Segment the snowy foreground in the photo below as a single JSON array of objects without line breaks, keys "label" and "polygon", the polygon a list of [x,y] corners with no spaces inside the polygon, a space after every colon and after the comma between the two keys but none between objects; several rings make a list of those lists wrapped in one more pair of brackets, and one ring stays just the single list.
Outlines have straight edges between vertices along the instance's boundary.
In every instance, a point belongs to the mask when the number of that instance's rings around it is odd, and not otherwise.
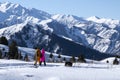
[{"label": "snowy foreground", "polygon": [[37,68],[36,69],[33,65],[34,62],[27,62],[15,60],[0,60],[0,80],[120,80],[120,65],[117,65],[105,64],[103,60],[103,62],[89,63],[76,63],[72,66],[74,67],[66,67],[65,68],[64,63],[47,63],[47,66],[41,66]]}]

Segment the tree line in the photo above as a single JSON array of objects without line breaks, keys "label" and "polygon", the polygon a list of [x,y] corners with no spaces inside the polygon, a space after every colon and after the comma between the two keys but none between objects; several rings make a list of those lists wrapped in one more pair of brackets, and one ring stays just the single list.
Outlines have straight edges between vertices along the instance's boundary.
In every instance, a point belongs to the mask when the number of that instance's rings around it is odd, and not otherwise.
[{"label": "tree line", "polygon": [[58,54],[58,56],[55,56],[51,53],[50,53],[48,62],[64,62],[68,61],[73,63],[78,62],[80,62],[85,63],[86,61],[83,55],[78,56],[78,57],[73,56],[71,57],[67,57],[69,58],[61,56],[61,54]]},{"label": "tree line", "polygon": [[[29,61],[28,54],[26,54],[24,55],[24,59],[23,58],[22,54],[21,53],[18,49],[17,44],[15,40],[12,40],[10,44],[7,39],[5,39],[7,38],[3,36],[1,37],[0,38],[0,44],[7,45],[5,46],[9,46],[9,49],[7,53],[5,50],[5,48],[1,49],[0,52],[0,58],[3,59],[1,58],[14,59],[20,59],[26,60],[24,61]],[[57,60],[54,59],[54,55],[51,53],[49,56],[49,62],[56,62],[54,61],[59,62],[66,61],[66,60],[65,56],[62,60],[61,54],[58,54]],[[78,57],[78,59],[77,61],[73,55],[70,59],[71,62],[81,61],[79,62],[85,62],[84,56],[82,55]],[[3,54],[1,53],[4,52]]]},{"label": "tree line", "polygon": [[6,37],[2,36],[1,38],[0,36],[0,44],[1,44],[5,45],[9,47],[9,50],[7,51],[6,52],[5,48],[1,48],[0,51],[0,58],[13,59],[22,59],[23,57],[20,51],[18,51],[18,49],[17,44],[15,40],[12,40],[11,43],[8,43],[8,39],[7,41]]},{"label": "tree line", "polygon": [[[22,56],[21,51],[18,50],[17,44],[15,40],[12,40],[11,43],[8,43],[8,39],[7,41],[6,37],[2,36],[1,38],[0,36],[0,44],[2,44],[8,46],[9,46],[9,48],[8,52],[4,50],[6,49],[4,48],[0,48],[0,59],[6,58],[7,59],[17,59],[22,60],[29,61],[29,59],[28,54],[25,54],[24,57]],[[66,57],[61,57],[61,53],[60,55],[59,53],[56,60],[54,56],[52,53],[49,55],[49,59],[48,62],[64,62],[68,61],[74,63],[75,62],[80,62],[85,63],[86,61],[84,55],[81,55],[76,58],[77,57],[73,56],[70,58],[69,59],[69,60],[66,59]],[[113,64],[118,64],[117,58],[120,56],[117,56],[113,62]]]}]

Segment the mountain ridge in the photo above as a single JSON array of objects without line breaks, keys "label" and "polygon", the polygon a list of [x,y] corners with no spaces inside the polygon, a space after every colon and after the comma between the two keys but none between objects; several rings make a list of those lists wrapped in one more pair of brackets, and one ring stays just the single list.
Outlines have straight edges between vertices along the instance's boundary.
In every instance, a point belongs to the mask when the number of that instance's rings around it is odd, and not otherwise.
[{"label": "mountain ridge", "polygon": [[[26,25],[21,25],[22,28],[28,24],[31,24],[31,30],[28,35],[32,33],[41,30],[37,30],[40,26],[44,33],[46,33],[43,31],[48,31],[49,34],[53,33],[59,36],[65,36],[62,38],[66,38],[65,37],[72,40],[74,42],[79,43],[85,46],[99,51],[103,53],[107,53],[120,55],[119,54],[120,48],[119,50],[120,44],[120,40],[119,42],[120,36],[120,31],[119,33],[120,27],[120,21],[118,20],[109,19],[101,18],[94,16],[89,18],[85,18],[79,17],[72,15],[50,14],[43,11],[32,8],[33,9],[28,9],[17,4],[7,3],[0,3],[0,8],[2,8],[4,5],[3,11],[4,12],[0,11],[0,15],[3,17],[0,20],[0,36],[6,36],[9,40],[8,35],[12,36],[17,33],[17,31],[15,29],[13,32],[14,34],[10,35],[11,33],[5,29],[4,30],[1,28],[10,27],[17,27],[17,25],[26,23]],[[10,9],[11,5],[13,6],[14,4],[14,7],[12,7],[12,10]],[[33,47],[32,45],[30,46],[29,45],[26,47]],[[25,42],[26,44],[30,44],[26,41]],[[39,27],[34,26],[36,25],[39,25]],[[49,36],[47,39],[49,40]],[[41,32],[37,33],[40,34]],[[38,34],[36,33],[35,33],[36,35]],[[9,30],[11,30],[10,28]],[[15,30],[16,32],[14,32]],[[33,32],[31,32],[32,30]],[[31,36],[33,36],[32,34]],[[38,36],[40,36],[39,34]],[[10,5],[7,5],[8,4]],[[2,4],[2,7],[1,6]]]}]

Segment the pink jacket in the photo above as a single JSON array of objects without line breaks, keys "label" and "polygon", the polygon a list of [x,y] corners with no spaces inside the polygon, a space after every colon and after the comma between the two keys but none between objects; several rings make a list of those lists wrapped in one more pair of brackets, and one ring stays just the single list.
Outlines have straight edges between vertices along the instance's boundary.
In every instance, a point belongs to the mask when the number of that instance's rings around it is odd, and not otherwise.
[{"label": "pink jacket", "polygon": [[41,56],[40,61],[44,62],[45,60],[45,50],[43,49],[41,50],[42,58]]}]

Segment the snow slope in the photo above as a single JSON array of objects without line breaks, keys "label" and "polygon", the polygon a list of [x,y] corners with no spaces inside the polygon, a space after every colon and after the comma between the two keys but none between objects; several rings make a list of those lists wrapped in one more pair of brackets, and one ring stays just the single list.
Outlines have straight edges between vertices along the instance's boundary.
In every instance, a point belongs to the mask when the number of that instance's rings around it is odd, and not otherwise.
[{"label": "snow slope", "polygon": [[[22,52],[21,53],[24,58],[25,54],[28,54],[28,57],[30,61],[33,61],[34,60],[35,50],[36,49],[24,47],[19,47],[18,45],[18,52]],[[0,49],[2,52],[4,56],[4,53],[9,51],[9,50],[8,46],[7,46],[0,44]],[[52,53],[45,51],[45,54],[46,62],[50,61],[49,60],[49,55]],[[54,60],[55,58],[55,63],[58,59],[57,56],[58,58],[58,54],[54,53],[51,54],[55,55],[53,57]],[[61,55],[62,58],[62,60],[65,56],[66,60],[68,60],[72,57],[71,56]],[[2,50],[4,47],[5,50],[4,51]]]},{"label": "snow slope", "polygon": [[[116,54],[119,55],[120,48],[120,21],[118,20],[101,18],[94,16],[87,18],[78,17],[73,15],[69,15],[53,14],[53,15],[43,11],[32,8],[33,9],[28,9],[18,4],[15,4],[8,2],[4,3],[0,3],[0,17],[1,15],[0,22],[0,28],[2,31],[0,30],[0,36],[5,36],[9,39],[10,39],[9,36],[13,36],[12,37],[17,34],[21,35],[22,35],[21,33],[19,34],[20,30],[22,30],[19,25],[20,24],[23,29],[25,27],[24,23],[32,24],[32,28],[33,26],[35,30],[36,31],[41,28],[36,27],[34,26],[37,24],[43,27],[42,28],[42,29],[47,30],[51,30],[49,31],[63,38],[66,38],[70,40],[83,45],[104,53]],[[28,31],[26,28],[25,32],[29,33],[26,35],[29,35],[30,33],[31,39],[28,41],[26,40],[23,45],[22,42],[21,38],[18,42],[21,44],[20,46],[34,47],[34,44],[39,44],[37,43],[40,39],[38,37],[39,37],[38,32],[36,32],[33,34],[31,34],[35,31],[33,30]],[[16,29],[16,27],[19,28],[21,29]],[[7,27],[6,30],[4,27]],[[18,39],[19,38],[15,39],[18,40]],[[19,27],[17,27],[18,25]],[[4,29],[2,29],[3,27]],[[24,37],[26,37],[25,35]],[[34,37],[35,35],[36,37]],[[36,41],[37,39],[38,41]],[[41,35],[41,32],[40,33]],[[29,44],[31,45],[28,45]]]},{"label": "snow slope", "polygon": [[[42,63],[42,66],[38,66],[38,68],[35,68],[33,64],[34,64],[32,57],[34,55],[35,51],[36,50],[28,48],[22,47],[18,47],[19,51],[21,51],[22,55],[25,55],[27,53],[31,59],[31,61],[27,62],[18,60],[8,59],[10,60],[4,59],[0,59],[0,80],[118,80],[120,79],[119,75],[120,71],[120,65],[112,65],[112,63],[114,59],[113,57],[111,58],[109,58],[99,61],[90,60],[86,59],[87,61],[87,63],[73,63],[73,66],[71,67],[65,67],[64,64],[66,63],[53,63],[47,62],[48,58],[49,60],[48,55],[51,53],[46,52],[46,61],[47,66],[44,66]],[[0,45],[0,49],[5,48],[5,52],[9,51],[8,50],[8,47],[3,45]],[[60,55],[63,57],[70,58],[70,56],[68,56]],[[55,58],[57,57],[57,54],[54,54]],[[106,63],[107,59],[109,62],[110,63]],[[120,58],[119,61],[120,63]]]},{"label": "snow slope", "polygon": [[34,62],[28,62],[13,60],[0,60],[0,79],[3,80],[118,80],[120,79],[119,75],[120,71],[119,68],[120,70],[120,65],[108,66],[108,64],[100,64],[102,63],[97,64],[85,63],[87,64],[81,63],[77,63],[73,65],[75,66],[71,67],[66,67],[65,68],[64,63],[47,63],[47,66],[41,66],[37,68],[34,68],[33,65]]},{"label": "snow slope", "polygon": [[3,27],[11,26],[12,25],[21,23],[26,22],[34,23],[38,23],[42,20],[45,20],[50,18],[51,16],[51,15],[43,11],[38,10],[33,8],[32,9],[28,9],[24,7],[19,4],[15,4],[8,2],[4,2],[6,3],[0,3],[0,17],[1,15],[0,24],[1,25],[0,28]]}]

